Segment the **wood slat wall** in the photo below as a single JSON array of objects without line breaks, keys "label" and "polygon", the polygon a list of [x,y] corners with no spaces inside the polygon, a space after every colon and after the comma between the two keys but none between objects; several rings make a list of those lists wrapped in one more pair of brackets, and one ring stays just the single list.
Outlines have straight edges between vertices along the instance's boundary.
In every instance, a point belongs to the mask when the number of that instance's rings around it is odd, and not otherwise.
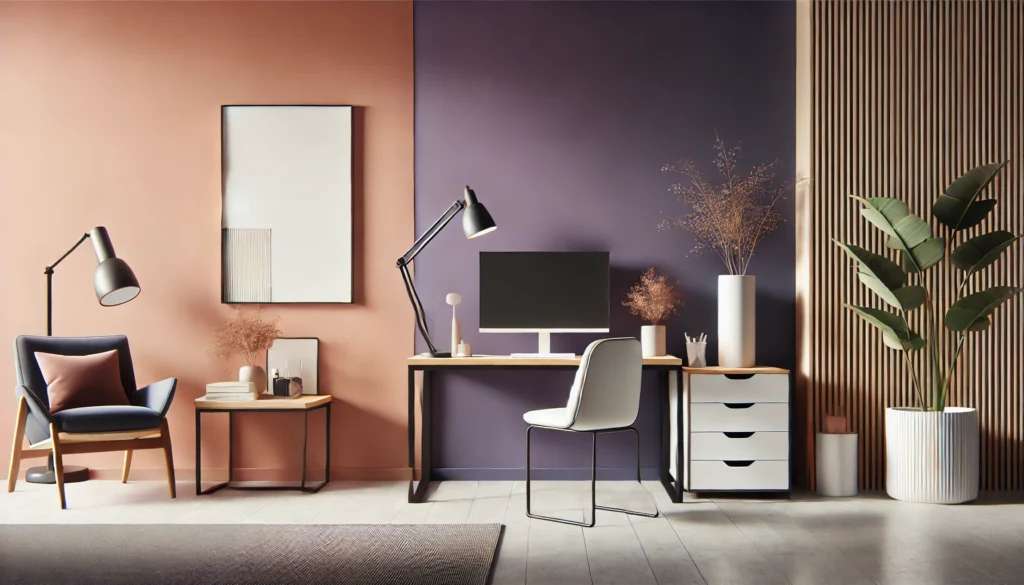
[{"label": "wood slat wall", "polygon": [[[814,178],[797,195],[799,336],[801,340],[798,392],[807,409],[798,420],[806,426],[808,484],[814,485],[813,433],[821,427],[824,414],[845,413],[860,436],[860,488],[884,489],[884,410],[890,406],[913,406],[914,396],[900,353],[883,347],[878,334],[843,305],[881,305],[858,281],[855,269],[831,239],[858,244],[878,252],[885,250],[880,233],[859,216],[859,206],[847,196],[895,196],[907,202],[915,213],[931,220],[930,205],[952,180],[975,165],[1011,159],[988,193],[1000,201],[993,214],[967,237],[998,228],[1024,234],[1024,87],[1024,0],[853,1],[809,0],[797,9],[805,38],[798,42],[798,62],[810,69],[801,85],[806,94],[797,104],[807,137],[798,140],[798,167]],[[949,405],[977,407],[981,421],[982,489],[1024,489],[1024,295],[1019,295],[996,312],[991,329],[970,338],[949,396]],[[995,284],[1024,285],[1021,246],[1017,245],[976,281],[982,289]],[[925,285],[936,292],[941,312],[955,299],[955,285],[945,264],[931,271]],[[949,335],[941,351],[951,352]]]}]

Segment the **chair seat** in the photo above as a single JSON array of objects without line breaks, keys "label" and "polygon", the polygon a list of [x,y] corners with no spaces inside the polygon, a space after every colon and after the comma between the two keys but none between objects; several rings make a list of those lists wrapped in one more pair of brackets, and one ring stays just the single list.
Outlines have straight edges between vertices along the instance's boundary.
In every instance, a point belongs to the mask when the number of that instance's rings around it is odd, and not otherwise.
[{"label": "chair seat", "polygon": [[525,422],[531,425],[546,427],[551,428],[565,429],[569,427],[573,421],[566,408],[552,408],[526,412],[523,416]]},{"label": "chair seat", "polygon": [[63,432],[76,433],[90,433],[152,429],[160,428],[161,417],[160,413],[145,407],[133,406],[91,406],[64,410],[54,414],[53,418]]}]

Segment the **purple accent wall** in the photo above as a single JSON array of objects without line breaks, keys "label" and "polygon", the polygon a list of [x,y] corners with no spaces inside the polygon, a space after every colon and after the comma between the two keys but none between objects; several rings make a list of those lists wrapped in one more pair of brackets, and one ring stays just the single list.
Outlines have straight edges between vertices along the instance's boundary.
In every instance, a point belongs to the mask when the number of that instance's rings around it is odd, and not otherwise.
[{"label": "purple accent wall", "polygon": [[[729,143],[742,142],[747,163],[780,159],[782,178],[791,178],[795,146],[795,8],[792,2],[467,2],[428,1],[415,5],[415,209],[417,232],[424,230],[461,194],[462,186],[471,184],[500,227],[495,233],[467,242],[457,224],[442,233],[416,261],[416,281],[436,344],[445,347],[450,337],[450,312],[444,302],[446,292],[460,292],[463,336],[477,354],[536,350],[536,336],[478,333],[478,252],[482,250],[609,250],[612,264],[612,336],[638,336],[641,323],[618,304],[643,269],[652,266],[682,281],[685,307],[668,325],[668,350],[680,356],[685,352],[684,333],[709,333],[708,359],[715,360],[717,275],[725,271],[712,254],[694,255],[688,233],[656,231],[664,213],[683,211],[668,190],[673,178],[660,172],[661,165],[686,157],[705,162],[711,173],[715,130]],[[434,389],[434,464],[450,477],[505,478],[525,466],[525,426],[520,415],[527,410],[564,405],[572,378],[571,373],[478,372],[438,376]],[[789,368],[795,361],[793,200],[782,203],[787,222],[760,246],[749,271],[757,277],[758,362]],[[589,437],[546,434],[534,438],[537,467],[584,468],[589,464]],[[638,427],[642,435],[642,465],[652,470],[658,465],[659,426],[656,375],[646,374]],[[633,464],[632,436],[601,437],[598,466],[623,469]],[[581,352],[596,335],[553,335],[552,350]]]}]

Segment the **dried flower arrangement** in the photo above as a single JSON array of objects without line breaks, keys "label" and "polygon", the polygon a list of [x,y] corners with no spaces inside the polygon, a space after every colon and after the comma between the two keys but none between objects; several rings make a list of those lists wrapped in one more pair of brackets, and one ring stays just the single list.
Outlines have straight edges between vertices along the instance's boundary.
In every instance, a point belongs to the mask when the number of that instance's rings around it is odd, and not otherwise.
[{"label": "dried flower arrangement", "polygon": [[215,346],[210,350],[210,354],[221,359],[226,359],[236,354],[241,354],[249,366],[258,366],[260,355],[272,346],[275,339],[281,336],[281,332],[278,328],[279,317],[269,321],[264,321],[261,316],[262,308],[258,308],[251,316],[246,316],[239,307],[233,317],[226,322],[216,333]]},{"label": "dried flower arrangement", "polygon": [[776,185],[774,170],[779,161],[754,166],[745,177],[738,168],[741,151],[740,147],[727,148],[724,141],[716,136],[715,151],[715,163],[722,180],[721,184],[713,184],[700,173],[695,162],[690,160],[665,165],[661,171],[679,174],[684,180],[671,186],[670,191],[674,193],[679,201],[690,206],[692,211],[682,217],[668,217],[661,222],[659,229],[683,228],[694,234],[696,239],[693,251],[713,250],[725,265],[731,275],[745,275],[756,246],[783,221],[782,213],[775,207],[790,185]]},{"label": "dried flower arrangement", "polygon": [[678,307],[682,305],[682,296],[676,287],[679,283],[670,281],[666,275],[660,275],[652,266],[642,274],[640,281],[632,286],[623,305],[629,308],[631,314],[637,316],[654,325],[660,325],[670,318],[678,313]]}]

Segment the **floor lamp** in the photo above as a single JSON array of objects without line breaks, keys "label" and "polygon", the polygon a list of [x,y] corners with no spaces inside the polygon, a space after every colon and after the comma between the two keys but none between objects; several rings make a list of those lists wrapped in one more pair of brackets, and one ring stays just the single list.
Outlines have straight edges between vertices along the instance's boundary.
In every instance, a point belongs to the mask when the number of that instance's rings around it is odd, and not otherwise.
[{"label": "floor lamp", "polygon": [[463,197],[458,199],[416,240],[412,246],[396,263],[402,275],[408,295],[416,316],[418,330],[425,341],[432,357],[451,357],[451,352],[439,352],[430,339],[423,309],[407,267],[429,242],[434,239],[459,212],[464,210],[463,219],[463,231],[468,240],[493,231],[498,227],[487,210],[477,199],[475,193],[470,187],[466,185]]},{"label": "floor lamp", "polygon": [[[135,298],[141,290],[134,274],[126,262],[116,256],[107,231],[105,227],[97,227],[86,233],[66,252],[52,264],[45,267],[47,286],[46,335],[52,337],[52,284],[54,268],[58,265],[87,239],[91,239],[98,264],[94,273],[94,289],[101,306],[116,306],[127,302]],[[47,466],[32,467],[26,471],[26,481],[33,483],[55,484],[54,461],[50,455]],[[87,481],[89,477],[89,471],[86,467],[65,465],[64,470],[64,483]]]}]

